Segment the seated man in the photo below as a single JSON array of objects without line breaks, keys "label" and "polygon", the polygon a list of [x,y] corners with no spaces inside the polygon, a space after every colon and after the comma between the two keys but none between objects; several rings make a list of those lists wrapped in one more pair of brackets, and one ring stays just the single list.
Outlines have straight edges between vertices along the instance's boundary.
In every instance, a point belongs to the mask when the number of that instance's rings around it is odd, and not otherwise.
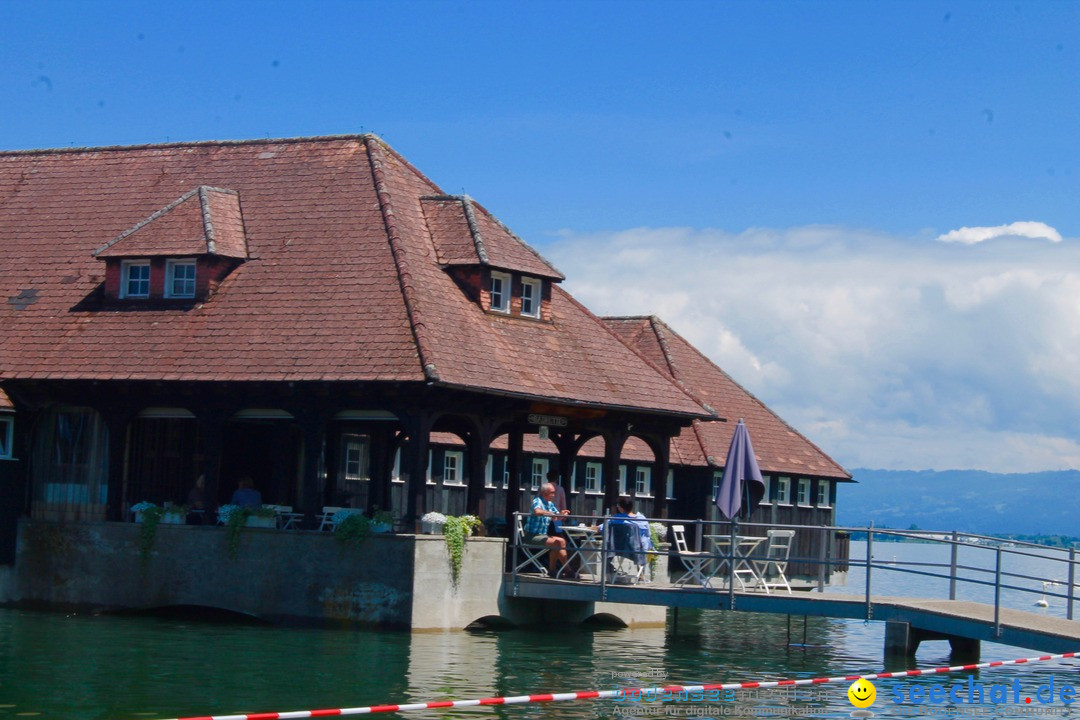
[{"label": "seated man", "polygon": [[254,484],[251,476],[244,476],[239,480],[237,489],[233,494],[231,500],[231,504],[249,508],[257,508],[261,506],[262,502],[262,497],[260,492],[254,488]]},{"label": "seated man", "polygon": [[533,499],[531,507],[531,514],[526,522],[524,530],[526,543],[548,546],[549,575],[554,577],[560,564],[564,564],[567,559],[566,541],[563,537],[548,534],[549,526],[552,518],[562,515],[568,515],[569,511],[560,512],[553,501],[556,494],[556,489],[552,483],[546,483],[539,489],[539,495]]}]

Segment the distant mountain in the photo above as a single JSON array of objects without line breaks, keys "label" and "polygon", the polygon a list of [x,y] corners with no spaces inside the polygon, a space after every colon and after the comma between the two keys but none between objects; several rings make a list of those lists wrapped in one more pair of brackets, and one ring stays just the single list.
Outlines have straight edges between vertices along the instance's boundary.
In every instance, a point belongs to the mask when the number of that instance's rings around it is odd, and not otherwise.
[{"label": "distant mountain", "polygon": [[865,526],[872,520],[875,525],[906,529],[914,524],[925,530],[959,530],[983,534],[1059,534],[1080,535],[1080,471],[1076,470],[1013,474],[1002,474],[974,470],[920,471],[859,469],[850,470],[858,483],[843,484],[838,488],[837,509],[839,525]]}]

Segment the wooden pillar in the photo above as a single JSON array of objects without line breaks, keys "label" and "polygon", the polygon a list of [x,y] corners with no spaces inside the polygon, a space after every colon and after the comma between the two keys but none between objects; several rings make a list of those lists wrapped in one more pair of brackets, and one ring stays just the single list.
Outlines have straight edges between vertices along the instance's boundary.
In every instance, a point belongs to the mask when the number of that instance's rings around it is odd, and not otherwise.
[{"label": "wooden pillar", "polygon": [[221,474],[224,440],[225,425],[230,412],[222,409],[210,409],[197,413],[197,432],[199,436],[199,445],[203,458],[203,463],[199,470],[205,479],[204,491],[205,505],[205,512],[209,516],[204,518],[205,524],[215,524],[212,514],[220,503]]},{"label": "wooden pillar", "polygon": [[604,511],[607,512],[615,503],[618,498],[618,476],[621,453],[628,436],[626,431],[621,429],[604,434],[605,446],[605,453],[603,471],[604,495]]},{"label": "wooden pillar", "polygon": [[518,429],[514,429],[509,432],[508,437],[509,444],[507,461],[509,470],[508,487],[506,493],[505,515],[508,531],[511,537],[516,530],[514,525],[515,519],[513,513],[520,509],[521,474],[523,454],[523,432]]},{"label": "wooden pillar", "polygon": [[105,519],[112,521],[123,521],[124,486],[128,457],[128,434],[129,424],[134,415],[130,410],[111,408],[103,413],[108,435],[108,463],[106,471],[107,492],[106,497]]},{"label": "wooden pillar", "polygon": [[317,525],[316,516],[322,510],[325,493],[325,444],[328,416],[324,411],[312,411],[294,414],[301,427],[302,454],[300,485],[300,506],[296,511],[305,513],[300,525],[306,529],[315,529]]},{"label": "wooden pillar", "polygon": [[654,502],[653,515],[659,519],[668,517],[667,500],[667,478],[670,467],[670,450],[671,438],[663,434],[659,441],[653,449],[655,454],[655,475],[653,483],[653,490]]},{"label": "wooden pillar", "polygon": [[402,474],[406,475],[407,491],[406,524],[418,525],[422,516],[426,512],[425,503],[430,433],[436,417],[430,412],[420,410],[404,414],[403,420],[408,438],[407,445],[403,448],[402,465]]},{"label": "wooden pillar", "polygon": [[466,503],[466,512],[485,521],[488,512],[484,482],[485,470],[490,453],[490,446],[494,433],[495,424],[488,420],[478,420],[466,443],[468,459],[468,481]]},{"label": "wooden pillar", "polygon": [[392,511],[390,490],[396,445],[394,431],[386,427],[380,427],[372,431],[370,481],[370,488],[368,502],[369,507],[377,506]]}]

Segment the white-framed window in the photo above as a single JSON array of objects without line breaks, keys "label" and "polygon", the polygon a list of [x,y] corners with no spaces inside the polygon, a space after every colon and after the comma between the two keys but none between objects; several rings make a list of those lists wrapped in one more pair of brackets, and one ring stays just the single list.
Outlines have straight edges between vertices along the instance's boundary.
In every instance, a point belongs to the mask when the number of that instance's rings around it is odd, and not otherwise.
[{"label": "white-framed window", "polygon": [[393,469],[392,467],[391,481],[397,483],[403,483],[404,481],[401,475],[401,449],[399,448],[395,451]]},{"label": "white-framed window", "polygon": [[492,311],[510,313],[511,281],[511,276],[508,274],[494,271],[491,273],[490,294],[490,305]]},{"label": "white-framed window", "polygon": [[436,483],[433,474],[433,465],[434,451],[429,448],[429,453],[426,471],[426,484],[431,485],[435,485]]},{"label": "white-framed window", "polygon": [[816,503],[818,507],[831,507],[830,496],[831,482],[826,480],[817,480],[817,494]]},{"label": "white-framed window", "polygon": [[537,279],[522,279],[521,302],[521,314],[528,317],[539,318],[541,306],[541,281]]},{"label": "white-framed window", "polygon": [[485,488],[492,489],[496,487],[494,483],[493,464],[493,456],[489,454],[486,461],[485,468]]},{"label": "white-framed window", "polygon": [[619,465],[618,480],[618,496],[627,496],[627,465]]},{"label": "white-framed window", "polygon": [[666,485],[666,496],[668,500],[675,499],[674,490],[674,469],[669,469],[667,474]]},{"label": "white-framed window", "polygon": [[585,493],[598,494],[601,492],[602,464],[589,462],[591,463],[586,463],[585,470]]},{"label": "white-framed window", "polygon": [[169,298],[191,298],[195,297],[196,281],[196,264],[194,260],[168,260],[166,264],[166,277],[165,296]]},{"label": "white-framed window", "polygon": [[531,489],[534,491],[539,490],[540,486],[545,482],[548,470],[548,459],[544,458],[533,458],[531,466]]},{"label": "white-framed window", "polygon": [[503,471],[502,475],[503,479],[502,483],[502,487],[504,490],[509,488],[510,482],[510,464],[508,458],[503,458]]},{"label": "white-framed window", "polygon": [[811,483],[810,479],[806,478],[801,478],[798,480],[797,491],[797,504],[801,506],[810,506],[811,499],[810,495]]},{"label": "white-framed window", "polygon": [[709,498],[711,500],[715,498],[718,490],[722,481],[722,471],[714,470],[712,486]]},{"label": "white-framed window", "polygon": [[779,476],[777,479],[777,492],[776,501],[778,505],[791,505],[791,477]]},{"label": "white-framed window", "polygon": [[5,414],[0,414],[0,459],[13,459],[13,440],[14,418]]},{"label": "white-framed window", "polygon": [[772,476],[768,475],[763,475],[762,478],[764,485],[764,491],[760,505],[770,505],[772,502]]},{"label": "white-framed window", "polygon": [[369,480],[369,456],[367,438],[358,436],[345,436],[344,443],[343,461],[344,467],[344,476],[346,480]]},{"label": "white-framed window", "polygon": [[459,451],[445,451],[443,461],[443,485],[459,486],[464,485],[463,458],[463,452]]},{"label": "white-framed window", "polygon": [[150,293],[150,260],[134,260],[132,261],[123,261],[121,265],[121,279],[120,298],[148,298]]},{"label": "white-framed window", "polygon": [[652,497],[651,474],[651,467],[636,467],[635,478],[635,495],[639,497]]}]

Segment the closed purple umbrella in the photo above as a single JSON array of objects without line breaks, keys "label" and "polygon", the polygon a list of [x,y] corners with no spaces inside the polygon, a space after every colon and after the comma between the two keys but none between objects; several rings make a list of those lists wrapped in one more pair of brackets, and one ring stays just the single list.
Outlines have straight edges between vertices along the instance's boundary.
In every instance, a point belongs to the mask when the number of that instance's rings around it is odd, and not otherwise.
[{"label": "closed purple umbrella", "polygon": [[729,520],[740,514],[747,518],[761,501],[765,490],[765,485],[754,452],[749,433],[741,418],[734,431],[725,464],[721,481],[716,492],[715,503],[723,515]]}]

